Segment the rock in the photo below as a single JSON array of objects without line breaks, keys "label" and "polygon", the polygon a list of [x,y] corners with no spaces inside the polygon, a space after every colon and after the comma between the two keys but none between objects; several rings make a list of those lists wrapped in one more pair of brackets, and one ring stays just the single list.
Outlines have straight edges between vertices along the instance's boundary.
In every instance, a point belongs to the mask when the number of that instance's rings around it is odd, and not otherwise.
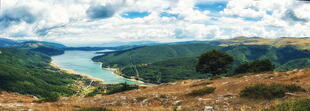
[{"label": "rock", "polygon": [[126,96],[121,96],[120,98],[124,100],[128,99],[127,98]]},{"label": "rock", "polygon": [[208,98],[204,98],[206,99],[200,98],[198,98],[198,101],[210,101],[214,99]]},{"label": "rock", "polygon": [[142,104],[146,104],[149,100],[150,99],[144,99],[142,102]]},{"label": "rock", "polygon": [[173,104],[178,106],[184,101],[182,100],[177,100],[179,101],[175,101]]},{"label": "rock", "polygon": [[204,111],[214,111],[214,108],[211,106],[205,106]]},{"label": "rock", "polygon": [[286,96],[297,96],[297,94],[291,93],[285,93]]},{"label": "rock", "polygon": [[225,94],[220,97],[226,98],[231,97],[233,97],[237,95],[229,94]]},{"label": "rock", "polygon": [[223,82],[225,83],[221,83],[224,85],[228,84],[230,82]]}]

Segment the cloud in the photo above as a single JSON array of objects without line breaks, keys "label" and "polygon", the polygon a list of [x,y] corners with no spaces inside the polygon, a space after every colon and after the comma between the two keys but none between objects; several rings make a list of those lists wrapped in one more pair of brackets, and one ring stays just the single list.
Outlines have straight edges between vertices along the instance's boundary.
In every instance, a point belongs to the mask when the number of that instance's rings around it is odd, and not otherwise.
[{"label": "cloud", "polygon": [[34,23],[37,19],[37,16],[35,15],[31,12],[30,13],[30,8],[28,7],[13,7],[15,8],[5,10],[3,11],[1,16],[0,17],[0,27],[1,29],[10,27],[10,26],[14,24],[18,24],[22,22],[26,22],[26,23],[30,24]]},{"label": "cloud", "polygon": [[63,1],[57,0],[8,0],[3,2],[3,11],[0,17],[0,37],[16,39],[34,39],[61,42],[67,44],[78,44],[81,42],[87,42],[90,44],[113,41],[168,41],[191,40],[209,40],[226,38],[230,38],[238,36],[255,36],[273,38],[287,36],[295,37],[310,36],[310,16],[309,9],[310,5],[303,2],[298,2],[295,0],[67,0]]},{"label": "cloud", "polygon": [[108,4],[104,6],[100,5],[90,6],[87,11],[86,14],[87,12],[88,17],[90,17],[92,19],[104,19],[112,17],[115,13],[116,12],[116,8],[112,5]]},{"label": "cloud", "polygon": [[288,10],[283,18],[284,20],[288,20],[294,23],[296,22],[300,22],[304,23],[308,22],[308,20],[303,18],[298,17],[293,10]]}]

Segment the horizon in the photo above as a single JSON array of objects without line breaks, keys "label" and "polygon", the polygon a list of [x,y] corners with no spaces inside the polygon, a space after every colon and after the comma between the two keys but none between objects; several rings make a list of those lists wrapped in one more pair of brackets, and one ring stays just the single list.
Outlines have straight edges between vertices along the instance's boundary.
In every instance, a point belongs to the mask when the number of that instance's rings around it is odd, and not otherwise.
[{"label": "horizon", "polygon": [[283,37],[308,37],[310,34],[310,14],[307,14],[310,4],[304,1],[290,0],[273,0],[275,1],[262,0],[258,1],[254,0],[162,0],[155,1],[145,0],[96,0],[92,1],[74,0],[63,1],[57,0],[12,0],[8,1],[2,0],[0,11],[0,38],[4,38],[16,40],[31,40],[55,42],[71,46],[96,46],[105,43],[126,43],[143,41],[148,42],[171,42],[194,41],[203,41],[223,39],[229,39],[241,36],[250,37],[276,38]]}]

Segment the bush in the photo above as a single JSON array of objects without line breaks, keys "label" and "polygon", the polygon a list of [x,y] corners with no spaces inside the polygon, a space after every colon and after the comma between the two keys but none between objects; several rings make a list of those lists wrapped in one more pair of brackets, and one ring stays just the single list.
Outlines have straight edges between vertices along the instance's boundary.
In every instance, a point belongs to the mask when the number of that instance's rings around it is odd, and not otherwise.
[{"label": "bush", "polygon": [[304,89],[299,86],[293,85],[274,84],[269,85],[263,84],[255,84],[257,85],[247,87],[243,90],[240,92],[240,96],[245,98],[256,99],[266,99],[270,100],[271,99],[280,98],[284,97],[286,92],[296,92],[305,91]]},{"label": "bush", "polygon": [[101,108],[97,107],[95,108],[83,108],[79,110],[76,111],[113,111],[113,110],[105,108]]},{"label": "bush", "polygon": [[298,99],[300,100],[291,101],[280,104],[270,108],[271,109],[266,109],[262,111],[310,111],[310,99]]},{"label": "bush", "polygon": [[221,51],[216,50],[212,50],[212,51],[207,52],[201,55],[199,58],[198,64],[196,66],[196,71],[202,73],[209,73],[215,75],[224,74],[222,73],[227,73],[233,61],[233,57],[232,57],[226,53]]},{"label": "bush", "polygon": [[245,63],[240,65],[236,68],[234,72],[235,74],[246,73],[257,73],[269,71],[273,71],[275,67],[269,59],[264,59],[262,60],[256,60],[252,62],[248,63]]},{"label": "bush", "polygon": [[99,87],[97,88],[91,92],[85,95],[85,97],[93,97],[97,95],[98,94],[102,94],[102,89]]},{"label": "bush", "polygon": [[194,90],[190,93],[187,95],[196,96],[201,96],[207,94],[213,93],[214,92],[216,88],[212,87],[206,87],[201,89],[195,90]]},{"label": "bush", "polygon": [[126,91],[130,90],[137,89],[140,87],[136,85],[130,85],[126,83],[121,83],[119,84],[113,85],[109,87],[107,87],[107,93],[105,94],[112,94]]}]

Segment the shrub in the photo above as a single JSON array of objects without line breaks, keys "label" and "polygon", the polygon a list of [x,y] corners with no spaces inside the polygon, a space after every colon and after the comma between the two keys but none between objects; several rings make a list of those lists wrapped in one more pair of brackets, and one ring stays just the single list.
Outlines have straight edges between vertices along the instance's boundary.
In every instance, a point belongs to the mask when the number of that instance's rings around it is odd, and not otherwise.
[{"label": "shrub", "polygon": [[293,85],[274,84],[269,85],[263,84],[255,84],[257,85],[247,87],[243,90],[240,92],[240,96],[243,97],[253,99],[271,99],[280,98],[284,97],[286,92],[296,92],[305,91],[304,89],[299,86]]},{"label": "shrub", "polygon": [[102,108],[96,107],[94,108],[83,108],[79,110],[76,111],[113,111],[113,110],[105,108]]},{"label": "shrub", "polygon": [[119,83],[121,84],[116,84],[109,87],[107,87],[107,93],[105,94],[112,94],[121,92],[130,90],[137,89],[140,87],[136,85],[130,85],[126,83]]},{"label": "shrub", "polygon": [[190,93],[187,95],[196,96],[201,96],[207,94],[213,93],[214,92],[216,88],[212,87],[206,87],[201,89],[195,90],[194,90]]},{"label": "shrub", "polygon": [[265,111],[310,111],[310,99],[298,99],[300,100],[291,101],[287,102],[274,106],[269,109],[262,110]]},{"label": "shrub", "polygon": [[233,57],[232,57],[226,53],[221,51],[216,50],[212,50],[212,51],[207,52],[201,55],[199,58],[198,64],[196,66],[196,71],[202,73],[209,73],[215,75],[224,74],[222,73],[227,73],[227,72],[231,65],[233,61]]},{"label": "shrub", "polygon": [[99,87],[97,88],[91,92],[85,95],[85,97],[93,97],[97,95],[98,94],[102,94],[102,90],[101,92],[102,89]]},{"label": "shrub", "polygon": [[273,71],[275,67],[269,59],[264,59],[262,60],[256,60],[252,62],[248,63],[249,62],[240,65],[236,68],[234,72],[235,74],[246,73],[257,73],[269,71]]}]

